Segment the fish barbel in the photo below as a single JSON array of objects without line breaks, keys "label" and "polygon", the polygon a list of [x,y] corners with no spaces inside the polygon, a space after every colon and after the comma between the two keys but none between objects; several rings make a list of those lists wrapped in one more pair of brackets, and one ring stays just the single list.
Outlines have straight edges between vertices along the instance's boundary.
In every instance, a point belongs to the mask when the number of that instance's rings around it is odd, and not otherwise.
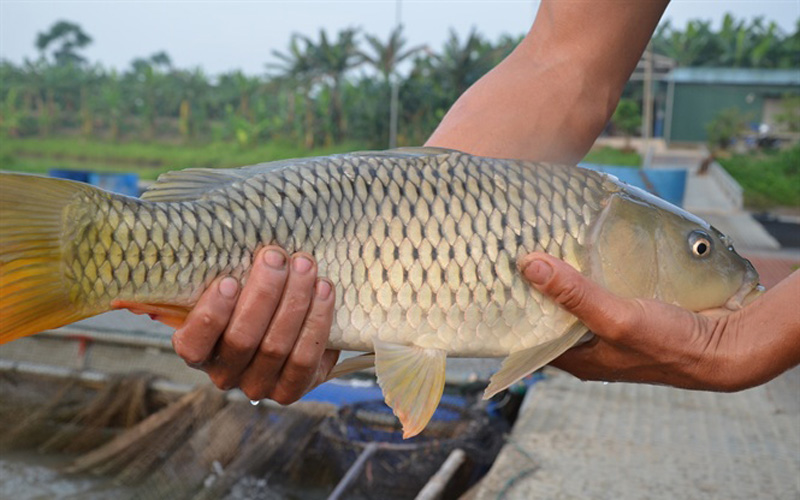
[{"label": "fish barbel", "polygon": [[655,298],[696,310],[720,307],[737,308],[759,282],[751,263],[737,255],[726,237],[698,218],[607,175],[576,167],[477,157],[456,151],[433,148],[406,148],[382,152],[369,152],[273,162],[235,169],[191,169],[165,174],[138,199],[113,194],[85,184],[20,174],[0,173],[0,344],[120,307],[154,312],[179,325],[204,290],[220,274],[246,281],[254,254],[265,244],[278,244],[290,252],[307,251],[318,261],[319,274],[333,278],[338,302],[328,347],[375,353],[341,363],[332,374],[336,376],[373,364],[386,399],[403,424],[405,438],[423,431],[443,392],[446,356],[507,357],[484,393],[489,397],[547,363],[575,344],[588,331],[578,320],[526,284],[515,267],[518,258],[532,251],[543,251],[563,260],[622,296]]}]

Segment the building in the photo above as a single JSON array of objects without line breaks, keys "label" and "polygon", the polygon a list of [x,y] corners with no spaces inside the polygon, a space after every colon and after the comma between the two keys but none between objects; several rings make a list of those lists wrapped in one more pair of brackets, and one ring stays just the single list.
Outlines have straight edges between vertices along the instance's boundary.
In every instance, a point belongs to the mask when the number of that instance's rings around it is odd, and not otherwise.
[{"label": "building", "polygon": [[706,142],[706,124],[713,120],[720,111],[730,108],[737,108],[747,115],[752,130],[757,131],[760,125],[767,124],[771,131],[781,134],[782,130],[775,120],[775,116],[783,111],[782,99],[788,95],[800,95],[800,69],[775,70],[771,69],[699,68],[674,68],[666,79],[667,83],[665,110],[664,137],[667,143]]}]

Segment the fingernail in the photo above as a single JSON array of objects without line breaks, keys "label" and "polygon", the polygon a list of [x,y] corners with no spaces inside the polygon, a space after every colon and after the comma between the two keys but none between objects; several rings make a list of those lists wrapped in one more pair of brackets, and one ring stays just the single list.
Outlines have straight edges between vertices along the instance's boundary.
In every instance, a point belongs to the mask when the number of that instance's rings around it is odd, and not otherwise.
[{"label": "fingernail", "polygon": [[273,268],[278,269],[282,269],[285,263],[285,256],[280,252],[276,250],[267,250],[264,255],[264,260],[267,265]]},{"label": "fingernail", "polygon": [[330,296],[332,289],[331,284],[326,280],[319,280],[316,287],[316,291],[318,298],[322,299],[326,299]]},{"label": "fingernail", "polygon": [[293,269],[298,272],[303,273],[307,272],[311,269],[313,265],[311,261],[307,258],[302,256],[298,256],[293,258]]},{"label": "fingernail", "polygon": [[548,282],[553,273],[553,269],[551,265],[545,261],[536,259],[529,263],[523,270],[523,276],[532,283],[538,285],[542,285]]},{"label": "fingernail", "polygon": [[225,277],[219,284],[219,291],[222,296],[226,298],[234,298],[238,290],[238,283],[236,279],[229,277]]}]

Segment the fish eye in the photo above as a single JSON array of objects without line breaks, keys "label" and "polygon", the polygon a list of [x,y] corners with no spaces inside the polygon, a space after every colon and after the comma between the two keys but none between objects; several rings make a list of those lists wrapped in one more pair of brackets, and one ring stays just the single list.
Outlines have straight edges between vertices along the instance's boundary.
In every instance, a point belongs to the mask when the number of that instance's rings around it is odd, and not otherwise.
[{"label": "fish eye", "polygon": [[711,254],[712,244],[709,235],[702,231],[693,231],[689,236],[689,243],[693,256],[700,258],[704,258]]}]

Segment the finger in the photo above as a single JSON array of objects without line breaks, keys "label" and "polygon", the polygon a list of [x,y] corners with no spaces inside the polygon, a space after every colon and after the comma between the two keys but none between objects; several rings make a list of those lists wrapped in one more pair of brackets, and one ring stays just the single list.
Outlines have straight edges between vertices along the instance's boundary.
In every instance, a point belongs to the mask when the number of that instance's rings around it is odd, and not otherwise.
[{"label": "finger", "polygon": [[523,275],[536,288],[582,321],[591,331],[600,336],[615,339],[625,336],[639,327],[644,319],[643,309],[640,302],[619,297],[582,275],[567,263],[543,253],[533,253],[522,258],[518,264]]},{"label": "finger", "polygon": [[172,338],[173,348],[182,359],[191,366],[198,367],[207,362],[218,340],[228,323],[235,306],[239,286],[237,281],[230,277],[224,277],[215,281],[201,296],[197,304],[187,317],[185,322],[174,334]]},{"label": "finger", "polygon": [[323,353],[318,370],[316,378],[314,382],[314,387],[327,381],[329,375],[338,361],[341,351],[328,349]]},{"label": "finger", "polygon": [[321,279],[317,281],[314,298],[301,329],[300,334],[280,374],[278,382],[270,397],[281,404],[289,404],[300,398],[312,385],[316,380],[322,357],[326,347],[333,319],[335,298],[333,288],[329,281]]},{"label": "finger", "polygon": [[277,247],[266,247],[256,256],[247,282],[240,295],[229,323],[219,343],[214,361],[207,370],[213,382],[220,388],[230,388],[236,386],[241,373],[245,370],[252,359],[279,305],[288,274],[287,256],[283,250]]},{"label": "finger", "polygon": [[619,368],[624,365],[624,361],[617,350],[601,339],[591,344],[575,347],[567,351],[549,364],[569,373],[585,381],[590,380],[617,381],[623,378]]},{"label": "finger", "polygon": [[[311,303],[315,287],[316,275],[316,265],[309,254],[299,253],[292,256],[289,274],[281,301],[265,335],[262,339],[247,370],[248,374],[247,382],[242,388],[251,399],[259,399],[270,396],[278,381],[279,375],[297,340]],[[256,375],[258,380],[252,380]]]}]

